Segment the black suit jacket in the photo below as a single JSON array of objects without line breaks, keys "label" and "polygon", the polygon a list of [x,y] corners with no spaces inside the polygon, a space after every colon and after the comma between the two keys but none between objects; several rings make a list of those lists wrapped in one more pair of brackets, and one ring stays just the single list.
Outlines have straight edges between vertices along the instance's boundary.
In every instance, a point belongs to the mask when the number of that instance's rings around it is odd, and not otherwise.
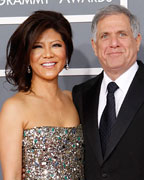
[{"label": "black suit jacket", "polygon": [[104,179],[111,180],[144,180],[144,66],[142,62],[138,61],[139,68],[131,84],[127,94],[120,109],[115,126],[112,131],[110,140],[107,148],[106,153],[104,159],[102,156],[98,126],[98,104],[100,88],[103,77],[103,72],[99,75],[92,79],[82,84],[75,86],[72,93],[74,102],[79,114],[83,129],[85,149],[85,154],[84,152],[85,160],[85,176],[86,180],[100,180]]}]

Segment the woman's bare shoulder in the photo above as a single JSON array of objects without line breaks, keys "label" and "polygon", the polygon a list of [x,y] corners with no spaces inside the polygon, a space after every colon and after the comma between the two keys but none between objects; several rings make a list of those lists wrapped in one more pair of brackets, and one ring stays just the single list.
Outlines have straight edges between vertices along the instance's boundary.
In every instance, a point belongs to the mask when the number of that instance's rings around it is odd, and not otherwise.
[{"label": "woman's bare shoulder", "polygon": [[0,127],[1,125],[0,129],[3,129],[3,131],[6,131],[8,127],[11,131],[14,129],[18,130],[18,129],[20,130],[23,126],[23,121],[24,123],[22,112],[23,114],[22,107],[22,103],[20,99],[17,95],[15,95],[11,97],[6,100],[3,105],[0,113]]},{"label": "woman's bare shoulder", "polygon": [[10,113],[15,114],[15,113],[17,114],[23,109],[24,105],[24,97],[22,93],[16,93],[16,94],[6,100],[3,104],[1,109],[1,113]]}]

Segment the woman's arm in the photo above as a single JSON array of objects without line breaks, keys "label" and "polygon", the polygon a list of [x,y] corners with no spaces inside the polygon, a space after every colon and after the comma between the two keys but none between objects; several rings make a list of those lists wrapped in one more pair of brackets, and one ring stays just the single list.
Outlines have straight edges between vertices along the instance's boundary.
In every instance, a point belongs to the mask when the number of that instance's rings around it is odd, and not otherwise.
[{"label": "woman's arm", "polygon": [[1,164],[2,168],[3,180],[21,180],[22,162],[22,145],[23,129],[21,117],[21,109],[18,102],[13,100],[14,99],[8,99],[4,104],[0,113],[0,156]]}]

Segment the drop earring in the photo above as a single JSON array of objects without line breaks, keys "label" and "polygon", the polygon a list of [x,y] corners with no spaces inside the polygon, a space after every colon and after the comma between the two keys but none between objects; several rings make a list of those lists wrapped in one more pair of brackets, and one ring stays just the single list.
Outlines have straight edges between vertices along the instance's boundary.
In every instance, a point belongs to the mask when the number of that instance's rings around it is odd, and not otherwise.
[{"label": "drop earring", "polygon": [[65,69],[68,70],[69,68],[68,60],[66,60],[66,62]]},{"label": "drop earring", "polygon": [[31,73],[30,64],[27,68],[27,73],[30,74]]}]

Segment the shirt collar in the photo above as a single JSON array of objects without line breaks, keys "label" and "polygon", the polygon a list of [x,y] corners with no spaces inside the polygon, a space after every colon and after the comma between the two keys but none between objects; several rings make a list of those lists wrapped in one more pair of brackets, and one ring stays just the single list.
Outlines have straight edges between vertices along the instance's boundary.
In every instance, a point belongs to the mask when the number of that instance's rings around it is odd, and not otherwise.
[{"label": "shirt collar", "polygon": [[[131,67],[118,78],[114,81],[119,87],[119,88],[122,92],[126,93],[136,73],[138,69],[138,65],[136,61]],[[107,93],[107,86],[112,80],[108,77],[106,73],[104,71],[103,86],[105,94]]]}]

